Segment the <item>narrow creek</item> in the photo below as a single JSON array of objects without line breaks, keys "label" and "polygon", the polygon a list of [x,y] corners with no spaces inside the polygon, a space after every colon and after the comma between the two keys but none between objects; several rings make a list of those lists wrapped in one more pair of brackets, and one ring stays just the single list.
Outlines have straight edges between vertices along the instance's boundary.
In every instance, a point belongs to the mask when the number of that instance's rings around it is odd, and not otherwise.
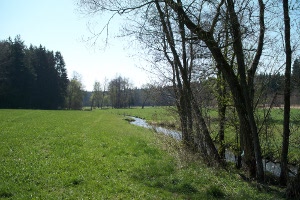
[{"label": "narrow creek", "polygon": [[[146,128],[155,130],[157,132],[162,133],[166,135],[168,135],[178,140],[180,140],[182,139],[181,132],[169,129],[164,128],[162,127],[149,125],[146,121],[140,118],[138,118],[130,116],[135,121],[129,122],[134,125],[139,126]],[[264,170],[278,177],[280,176],[280,163],[274,163],[274,162],[263,159]],[[225,154],[225,158],[227,162],[231,162],[235,163],[237,162],[236,157],[232,151],[228,150],[226,150]],[[289,168],[290,172],[289,173],[290,176],[294,177],[297,173],[297,167],[290,165]]]},{"label": "narrow creek", "polygon": [[149,125],[146,121],[140,118],[132,117],[131,118],[135,120],[129,123],[131,123],[131,124],[139,126],[146,128],[155,130],[157,132],[162,133],[166,135],[168,135],[176,139],[180,140],[182,139],[181,134],[180,132],[174,130],[168,129],[162,127]]}]

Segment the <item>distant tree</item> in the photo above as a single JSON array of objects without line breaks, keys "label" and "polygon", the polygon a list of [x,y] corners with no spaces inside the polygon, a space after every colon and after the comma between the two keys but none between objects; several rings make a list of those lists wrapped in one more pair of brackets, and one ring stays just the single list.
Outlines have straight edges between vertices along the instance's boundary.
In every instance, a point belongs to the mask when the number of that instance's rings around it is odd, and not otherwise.
[{"label": "distant tree", "polygon": [[296,58],[293,64],[292,69],[292,73],[291,86],[293,90],[294,88],[294,91],[299,92],[300,92],[300,57]]},{"label": "distant tree", "polygon": [[278,94],[283,94],[284,84],[284,77],[282,74],[278,73],[270,74],[272,73],[265,74],[261,73],[263,74],[258,74],[255,80],[255,84],[256,88],[260,88],[261,91],[262,89],[264,95],[272,96],[277,93]]},{"label": "distant tree", "polygon": [[69,81],[68,79],[66,67],[63,57],[60,52],[56,52],[55,55],[55,68],[57,72],[58,78],[59,93],[58,96],[58,106],[62,108],[64,107],[65,101],[65,97],[67,93],[67,89]]},{"label": "distant tree", "polygon": [[102,99],[103,95],[102,96],[101,86],[100,82],[96,81],[95,80],[93,91],[91,98],[93,100],[91,100],[92,102],[92,106],[97,106],[99,109],[102,103]]},{"label": "distant tree", "polygon": [[66,96],[67,105],[68,109],[72,109],[77,110],[82,109],[83,97],[84,93],[83,90],[83,86],[79,77],[78,74],[74,74],[73,78],[71,80],[68,85],[67,92],[67,98]]},{"label": "distant tree", "polygon": [[102,96],[101,101],[102,99],[101,104],[101,110],[105,104],[107,106],[109,104],[109,100],[107,92],[108,83],[108,79],[106,77],[104,78],[103,87]]},{"label": "distant tree", "polygon": [[60,100],[59,96],[60,94],[58,73],[55,68],[55,59],[52,51],[49,51],[44,47],[40,45],[38,48],[32,48],[33,53],[33,57],[32,66],[35,72],[36,76],[34,92],[33,96],[34,98],[34,106],[38,108],[47,109],[57,109]]},{"label": "distant tree", "polygon": [[14,39],[13,43],[11,40],[10,51],[10,66],[9,70],[10,88],[9,93],[10,93],[9,97],[10,105],[9,107],[14,108],[24,108],[28,107],[26,105],[28,101],[28,97],[29,91],[28,85],[29,81],[28,82],[29,75],[30,73],[28,69],[25,65],[25,47],[24,43],[21,39],[19,35]]},{"label": "distant tree", "polygon": [[154,85],[148,84],[146,84],[142,86],[141,91],[142,91],[141,95],[142,101],[141,100],[142,105],[142,109],[144,108],[148,101],[148,104],[151,99],[151,93],[153,96],[154,90],[153,92],[154,88]]},{"label": "distant tree", "polygon": [[11,44],[7,41],[1,41],[0,44],[0,104],[1,108],[4,108],[9,106],[9,102],[8,95],[10,91],[10,85],[11,87],[10,81],[11,83],[10,76],[10,72],[9,74],[10,66],[10,46]]},{"label": "distant tree", "polygon": [[131,86],[128,79],[127,79],[120,76],[110,81],[108,86],[109,94],[111,102],[113,108],[121,108],[130,107],[130,106],[132,102],[132,93]]},{"label": "distant tree", "polygon": [[108,94],[106,93],[108,92],[104,92],[104,95],[101,109],[104,107],[109,107],[110,105],[110,98]]}]

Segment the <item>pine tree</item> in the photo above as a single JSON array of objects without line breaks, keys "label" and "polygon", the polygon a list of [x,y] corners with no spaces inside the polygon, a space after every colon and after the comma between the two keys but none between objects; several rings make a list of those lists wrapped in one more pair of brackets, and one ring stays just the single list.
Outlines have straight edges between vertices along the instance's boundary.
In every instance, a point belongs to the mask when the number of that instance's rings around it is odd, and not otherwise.
[{"label": "pine tree", "polygon": [[1,41],[0,44],[0,107],[3,108],[7,108],[9,103],[7,96],[10,90],[10,78],[9,74],[10,64],[10,43],[7,41]]},{"label": "pine tree", "polygon": [[11,43],[10,48],[10,68],[9,72],[10,86],[9,96],[10,106],[8,107],[15,108],[26,108],[29,97],[28,93],[29,87],[28,88],[29,82],[29,75],[30,73],[28,69],[25,65],[25,47],[24,43],[18,35],[14,40],[15,41],[8,41]]},{"label": "pine tree", "polygon": [[64,107],[65,103],[65,98],[67,94],[67,89],[69,81],[68,79],[67,72],[65,64],[63,57],[60,52],[56,52],[55,55],[55,68],[58,74],[59,96],[58,94],[59,103],[59,107],[62,108]]}]

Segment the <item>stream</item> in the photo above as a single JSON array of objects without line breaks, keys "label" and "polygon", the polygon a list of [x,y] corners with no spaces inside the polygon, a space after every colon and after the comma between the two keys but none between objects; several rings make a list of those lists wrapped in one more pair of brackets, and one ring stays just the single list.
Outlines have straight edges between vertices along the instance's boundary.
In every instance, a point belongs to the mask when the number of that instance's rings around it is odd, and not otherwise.
[{"label": "stream", "polygon": [[131,122],[131,124],[139,126],[146,128],[155,130],[157,132],[162,133],[166,135],[168,135],[178,140],[180,140],[182,139],[181,134],[180,132],[174,130],[168,129],[162,127],[149,125],[146,121],[140,118],[138,118],[130,116],[130,117],[135,120]]},{"label": "stream", "polygon": [[[168,135],[178,140],[180,140],[182,139],[181,132],[165,128],[162,127],[149,125],[146,121],[140,118],[138,118],[130,116],[135,121],[129,122],[134,125],[139,126],[146,128],[155,130],[157,132],[162,133],[166,135]],[[274,163],[274,162],[263,159],[264,170],[271,173],[276,176],[279,177],[280,175],[280,163]],[[226,161],[236,163],[236,157],[232,151],[226,149],[225,156]],[[297,167],[290,165],[289,166],[289,171],[290,169],[289,175],[293,177],[297,174]]]}]

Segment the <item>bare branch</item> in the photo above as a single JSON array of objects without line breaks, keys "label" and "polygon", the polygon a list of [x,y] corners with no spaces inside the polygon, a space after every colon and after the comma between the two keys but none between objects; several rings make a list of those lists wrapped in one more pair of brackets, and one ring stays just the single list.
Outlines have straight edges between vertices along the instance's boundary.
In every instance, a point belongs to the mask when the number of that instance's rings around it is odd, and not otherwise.
[{"label": "bare branch", "polygon": [[265,30],[264,17],[265,19],[264,12],[265,6],[262,0],[258,0],[260,9],[259,22],[260,20],[260,30],[258,44],[256,54],[251,65],[251,67],[249,71],[248,70],[248,75],[251,77],[253,77],[255,73],[259,63],[260,57],[261,57],[264,43],[264,38]]},{"label": "bare branch", "polygon": [[222,0],[219,5],[218,5],[216,14],[212,22],[211,28],[210,31],[212,34],[214,31],[215,26],[216,28],[216,24],[218,21],[218,19],[220,15],[220,10],[225,1],[226,0]]}]

